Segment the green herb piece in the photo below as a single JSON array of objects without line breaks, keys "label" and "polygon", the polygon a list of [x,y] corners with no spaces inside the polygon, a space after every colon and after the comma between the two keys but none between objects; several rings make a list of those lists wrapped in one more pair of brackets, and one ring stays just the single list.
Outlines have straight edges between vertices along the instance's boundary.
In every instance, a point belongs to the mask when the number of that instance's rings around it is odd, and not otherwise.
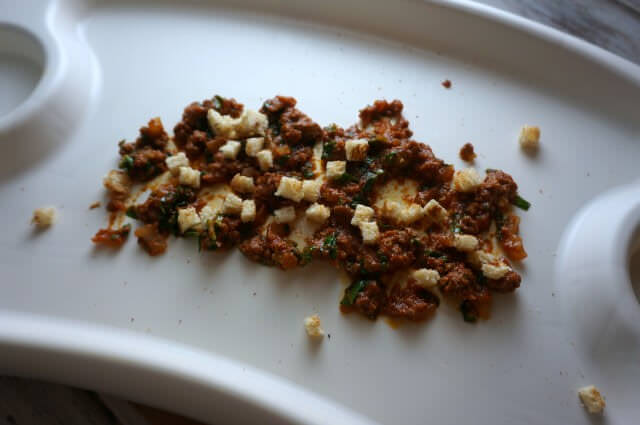
[{"label": "green herb piece", "polygon": [[285,166],[289,160],[290,159],[290,155],[286,154],[281,156],[276,159],[277,164],[281,166]]},{"label": "green herb piece", "polygon": [[336,144],[335,140],[329,140],[323,144],[323,152],[321,158],[324,159],[328,159],[331,155],[333,151],[335,148]]},{"label": "green herb piece", "polygon": [[128,155],[124,155],[121,160],[119,164],[119,168],[122,169],[129,170],[133,167],[134,163],[134,159],[130,156]]},{"label": "green herb piece", "polygon": [[304,265],[303,266],[308,264],[312,261],[314,252],[318,249],[316,247],[312,247],[306,246],[303,250],[301,257],[301,265]]},{"label": "green herb piece", "polygon": [[452,218],[451,223],[451,231],[454,233],[461,233],[461,229],[459,224],[460,218],[461,218],[459,213],[455,213]]},{"label": "green herb piece", "polygon": [[336,179],[337,183],[342,185],[346,184],[350,182],[355,182],[359,180],[350,173],[346,172]]},{"label": "green herb piece", "polygon": [[432,258],[436,258],[446,262],[448,261],[448,256],[445,254],[438,251],[432,251],[427,249],[426,251],[425,249],[425,255]]},{"label": "green herb piece", "polygon": [[303,167],[302,169],[303,177],[307,179],[313,178],[314,177],[313,166],[311,163],[306,163]]},{"label": "green herb piece", "polygon": [[137,211],[135,206],[132,206],[128,207],[125,213],[127,216],[133,219],[138,219]]},{"label": "green herb piece", "polygon": [[218,95],[215,95],[212,101],[213,101],[214,110],[215,109],[219,111],[222,107],[223,104],[225,100],[224,98]]},{"label": "green herb piece", "polygon": [[323,249],[327,251],[331,259],[336,259],[337,257],[337,244],[336,233],[333,233],[325,238],[323,244]]},{"label": "green herb piece", "polygon": [[498,241],[502,241],[503,237],[502,230],[502,228],[504,224],[504,217],[501,211],[497,210],[494,214],[494,218],[496,225],[496,238]]},{"label": "green herb piece", "polygon": [[516,195],[516,196],[512,203],[517,207],[526,211],[531,207],[531,203],[526,200],[518,195]]},{"label": "green herb piece", "polygon": [[385,155],[383,160],[386,165],[393,165],[397,156],[397,151],[391,151]]},{"label": "green herb piece", "polygon": [[194,229],[190,229],[186,231],[182,234],[186,237],[197,237],[201,234],[196,230]]},{"label": "green herb piece", "polygon": [[466,300],[462,302],[460,306],[460,310],[463,316],[463,320],[468,323],[474,323],[476,322],[478,318],[475,309],[470,302]]},{"label": "green herb piece", "polygon": [[337,128],[337,125],[334,123],[332,123],[324,128],[324,130],[331,133],[336,132]]},{"label": "green herb piece", "polygon": [[341,305],[350,306],[354,304],[357,297],[359,293],[365,289],[369,282],[366,280],[358,280],[345,289],[344,295],[340,303]]}]

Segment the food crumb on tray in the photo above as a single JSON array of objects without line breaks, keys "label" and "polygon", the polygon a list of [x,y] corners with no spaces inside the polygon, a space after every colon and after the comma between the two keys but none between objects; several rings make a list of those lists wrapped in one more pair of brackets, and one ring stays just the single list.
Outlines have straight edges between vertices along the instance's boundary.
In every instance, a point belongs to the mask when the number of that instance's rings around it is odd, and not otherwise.
[{"label": "food crumb on tray", "polygon": [[43,229],[48,227],[52,225],[56,222],[57,218],[57,209],[51,205],[46,207],[41,207],[34,210],[32,218],[31,223],[36,225],[36,227]]},{"label": "food crumb on tray", "polygon": [[473,162],[474,160],[477,156],[474,150],[474,146],[470,143],[465,143],[460,150],[459,155],[462,160],[466,162]]},{"label": "food crumb on tray", "polygon": [[589,413],[595,414],[602,413],[607,404],[598,389],[595,386],[591,385],[579,389],[578,392],[579,397],[585,407]]},{"label": "food crumb on tray", "polygon": [[306,332],[308,336],[316,338],[324,336],[324,331],[321,326],[321,322],[319,316],[316,314],[309,316],[304,319],[304,325]]},{"label": "food crumb on tray", "polygon": [[445,80],[441,83],[444,88],[449,89],[452,87],[452,83],[449,79]]},{"label": "food crumb on tray", "polygon": [[521,130],[519,138],[519,143],[522,149],[526,151],[533,152],[537,151],[539,149],[540,141],[539,142],[541,133],[539,127],[536,126],[524,125]]},{"label": "food crumb on tray", "polygon": [[97,201],[93,203],[89,206],[90,211],[91,210],[101,207],[99,206],[101,206],[101,202],[99,201]]}]

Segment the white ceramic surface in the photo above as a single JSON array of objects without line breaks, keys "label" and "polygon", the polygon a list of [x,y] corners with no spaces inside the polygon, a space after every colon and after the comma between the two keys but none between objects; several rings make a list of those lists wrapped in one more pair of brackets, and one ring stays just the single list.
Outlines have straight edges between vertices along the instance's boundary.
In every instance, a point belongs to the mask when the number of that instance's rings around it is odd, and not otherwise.
[{"label": "white ceramic surface", "polygon": [[[637,321],[626,339],[616,337],[622,322],[609,315],[596,316],[601,326],[590,332],[587,314],[577,314],[576,304],[590,312],[620,303],[633,316],[640,308],[631,291],[625,263],[608,264],[618,273],[600,284],[609,297],[571,297],[582,292],[575,276],[560,273],[566,259],[604,249],[624,251],[624,245],[605,246],[595,236],[577,247],[558,242],[578,209],[601,193],[636,179],[640,152],[640,71],[637,66],[575,39],[502,12],[460,1],[303,1],[293,4],[276,0],[221,3],[44,1],[19,3],[0,1],[0,30],[31,34],[44,51],[42,79],[25,101],[0,119],[0,195],[3,237],[0,241],[0,364],[4,372],[38,376],[112,392],[212,422],[219,418],[240,424],[257,411],[268,423],[351,423],[353,410],[381,423],[590,423],[574,392],[579,386],[594,383],[607,395],[607,423],[630,424],[639,416],[637,367],[628,355],[637,349]],[[503,168],[518,180],[521,194],[534,204],[520,225],[530,257],[520,266],[524,284],[514,295],[496,297],[492,320],[472,326],[464,323],[455,310],[443,304],[432,323],[392,329],[384,323],[339,314],[338,303],[343,286],[335,271],[315,265],[288,274],[249,263],[238,253],[200,255],[189,241],[172,241],[168,254],[152,260],[131,241],[116,255],[94,250],[89,239],[105,221],[104,211],[87,209],[90,203],[104,198],[100,177],[117,164],[116,141],[132,137],[151,116],[160,116],[170,129],[187,103],[216,94],[232,96],[254,109],[275,93],[296,96],[301,109],[323,124],[355,122],[358,109],[378,98],[401,98],[417,140],[427,141],[438,155],[460,167],[457,150],[471,140],[479,154],[477,168]],[[521,154],[516,143],[520,126],[526,123],[542,126],[542,151],[534,158]],[[47,232],[34,233],[28,223],[33,207],[54,203],[62,214],[59,222]],[[318,312],[330,337],[318,345],[309,344],[301,320],[311,312]],[[605,222],[614,234],[631,235],[638,224],[613,215]],[[590,339],[602,336],[620,360],[591,355]],[[625,205],[638,205],[637,182],[632,188]],[[351,409],[319,401],[309,391]],[[441,87],[444,78],[454,82],[451,91]]]}]

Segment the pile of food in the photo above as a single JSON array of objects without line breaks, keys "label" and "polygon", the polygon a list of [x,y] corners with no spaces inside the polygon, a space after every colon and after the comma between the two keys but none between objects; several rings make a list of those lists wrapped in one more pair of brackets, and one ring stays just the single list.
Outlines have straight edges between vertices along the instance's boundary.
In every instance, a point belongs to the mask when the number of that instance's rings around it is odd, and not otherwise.
[{"label": "pile of food", "polygon": [[[119,248],[129,236],[131,225],[122,225],[125,214],[140,223],[134,232],[140,246],[153,256],[165,252],[170,235],[192,238],[200,251],[227,250],[237,246],[247,259],[286,270],[325,260],[347,272],[351,280],[340,303],[343,312],[356,311],[372,319],[381,315],[418,321],[430,317],[443,298],[455,302],[467,322],[488,316],[493,293],[513,292],[522,280],[509,261],[521,261],[527,256],[518,232],[519,218],[513,212],[513,205],[528,210],[529,204],[519,196],[513,178],[501,170],[487,170],[484,179],[472,168],[458,170],[436,157],[428,145],[414,141],[400,101],[378,101],[360,111],[358,123],[346,129],[334,124],[324,128],[296,108],[295,98],[278,96],[265,102],[259,112],[248,110],[233,99],[218,97],[188,105],[170,138],[158,117],[151,120],[133,143],[119,142],[119,170],[112,170],[103,181],[111,199],[106,208],[111,212],[110,226],[97,232],[94,243]],[[137,201],[144,192],[149,194],[145,201]]]}]

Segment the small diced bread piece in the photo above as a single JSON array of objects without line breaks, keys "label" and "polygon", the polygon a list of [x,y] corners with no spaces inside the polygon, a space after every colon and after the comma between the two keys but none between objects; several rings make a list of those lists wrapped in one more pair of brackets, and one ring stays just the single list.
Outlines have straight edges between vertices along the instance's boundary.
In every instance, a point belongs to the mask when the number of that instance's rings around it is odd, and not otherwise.
[{"label": "small diced bread piece", "polygon": [[210,127],[216,135],[226,137],[235,137],[236,133],[235,128],[239,123],[240,119],[235,119],[230,116],[226,115],[222,115],[214,109],[209,109],[207,113],[207,117]]},{"label": "small diced bread piece", "polygon": [[416,282],[416,284],[425,288],[431,288],[436,286],[440,278],[438,271],[431,269],[422,268],[412,272],[411,276]]},{"label": "small diced bread piece", "polygon": [[236,127],[236,133],[242,137],[259,136],[264,136],[265,132],[268,127],[268,120],[267,116],[259,112],[251,110],[244,110],[244,111]]},{"label": "small diced bread piece", "polygon": [[205,224],[211,220],[213,220],[217,214],[215,210],[210,206],[209,205],[205,205],[200,211],[199,213],[200,219],[203,224]]},{"label": "small diced bread piece", "polygon": [[398,202],[394,201],[387,201],[385,200],[382,207],[380,212],[383,216],[388,218],[397,222],[401,221],[403,216],[402,207]]},{"label": "small diced bread piece", "polygon": [[31,223],[35,224],[37,228],[45,228],[50,226],[56,222],[57,216],[57,212],[56,208],[52,206],[46,207],[41,207],[34,210],[32,218]]},{"label": "small diced bread piece", "polygon": [[470,263],[475,267],[479,269],[484,264],[500,264],[500,258],[494,254],[484,251],[480,250],[476,250],[468,254],[467,258]]},{"label": "small diced bread piece", "polygon": [[434,222],[442,224],[448,220],[448,213],[446,209],[437,201],[434,199],[432,199],[423,207],[424,215],[430,218]]},{"label": "small diced bread piece", "polygon": [[280,180],[278,188],[274,195],[291,200],[295,202],[300,202],[304,195],[302,187],[303,185],[302,181],[291,177],[283,176]]},{"label": "small diced bread piece", "polygon": [[371,221],[374,215],[374,210],[370,207],[364,205],[358,204],[356,206],[354,214],[351,221],[351,225],[358,226],[362,223]]},{"label": "small diced bread piece", "polygon": [[413,223],[421,219],[424,215],[423,209],[420,205],[416,204],[412,204],[407,208],[401,210],[400,217],[400,221],[404,223],[409,224]]},{"label": "small diced bread piece", "polygon": [[466,168],[468,169],[459,170],[455,172],[453,179],[453,187],[455,191],[462,192],[473,192],[482,181],[479,175],[475,169],[471,168]]},{"label": "small diced bread piece", "polygon": [[482,264],[481,268],[483,275],[489,279],[498,280],[504,277],[512,269],[505,264],[500,264],[496,265],[490,264]]},{"label": "small diced bread piece", "polygon": [[327,220],[330,216],[331,212],[329,208],[321,204],[315,203],[306,210],[305,214],[308,219],[314,222],[318,223],[322,223]]},{"label": "small diced bread piece", "polygon": [[346,161],[328,161],[326,164],[326,175],[328,179],[336,179],[341,177],[346,171]]},{"label": "small diced bread piece", "polygon": [[539,127],[535,126],[524,125],[521,130],[519,138],[519,144],[524,150],[533,151],[537,150],[539,147],[540,131]]},{"label": "small diced bread piece", "polygon": [[324,331],[321,326],[321,322],[319,316],[316,314],[305,318],[304,321],[304,325],[306,332],[308,336],[316,338],[324,336]]},{"label": "small diced bread piece", "polygon": [[320,195],[320,189],[322,185],[322,180],[304,180],[302,184],[303,198],[306,201],[311,202],[315,202],[319,199]]},{"label": "small diced bread piece", "polygon": [[368,141],[365,139],[357,139],[353,140],[347,140],[345,144],[346,159],[349,161],[363,161],[366,159],[368,148]]},{"label": "small diced bread piece", "polygon": [[223,153],[223,156],[227,159],[236,159],[241,147],[241,142],[233,140],[229,140],[219,148],[219,151]]},{"label": "small diced bread piece", "polygon": [[264,143],[264,137],[255,137],[253,138],[247,138],[245,146],[245,153],[249,156],[254,157],[263,149]]},{"label": "small diced bread piece", "polygon": [[178,222],[181,234],[201,223],[201,219],[196,211],[195,207],[188,207],[186,208],[178,209]]},{"label": "small diced bread piece", "polygon": [[269,150],[261,150],[256,156],[259,166],[262,171],[266,171],[273,167],[273,156],[271,151]]},{"label": "small diced bread piece", "polygon": [[190,186],[196,188],[200,188],[200,171],[194,169],[190,167],[180,167],[179,172],[179,183],[185,185]]},{"label": "small diced bread piece", "polygon": [[242,208],[242,199],[232,193],[228,193],[225,198],[222,207],[222,214],[237,214],[241,212]]},{"label": "small diced bread piece", "polygon": [[296,218],[296,213],[294,207],[291,206],[287,207],[281,208],[274,211],[275,223],[288,223],[293,222]]},{"label": "small diced bread piece", "polygon": [[373,222],[366,222],[360,223],[359,227],[361,231],[364,244],[374,244],[377,240],[379,235],[379,231],[377,223],[372,221]]},{"label": "small diced bread piece", "polygon": [[235,191],[239,193],[252,193],[255,188],[253,178],[251,177],[244,176],[240,174],[236,174],[233,178],[230,183],[231,188]]},{"label": "small diced bread piece", "polygon": [[461,234],[454,234],[454,247],[458,250],[464,252],[470,252],[475,251],[478,247],[479,243],[477,238],[473,235]]},{"label": "small diced bread piece", "polygon": [[255,220],[256,212],[256,206],[254,200],[245,200],[242,202],[241,217],[241,221],[245,223],[247,222],[251,222]]},{"label": "small diced bread piece", "polygon": [[174,175],[178,175],[180,167],[189,167],[189,161],[187,157],[184,152],[180,152],[174,155],[168,156],[165,160],[165,162],[169,171]]},{"label": "small diced bread piece", "polygon": [[123,171],[117,170],[112,170],[103,178],[103,185],[110,193],[119,197],[124,197],[129,193],[132,184],[130,179],[127,173]]},{"label": "small diced bread piece", "polygon": [[606,406],[606,402],[596,387],[592,385],[578,389],[578,394],[582,402],[589,413],[602,413],[602,412]]}]

